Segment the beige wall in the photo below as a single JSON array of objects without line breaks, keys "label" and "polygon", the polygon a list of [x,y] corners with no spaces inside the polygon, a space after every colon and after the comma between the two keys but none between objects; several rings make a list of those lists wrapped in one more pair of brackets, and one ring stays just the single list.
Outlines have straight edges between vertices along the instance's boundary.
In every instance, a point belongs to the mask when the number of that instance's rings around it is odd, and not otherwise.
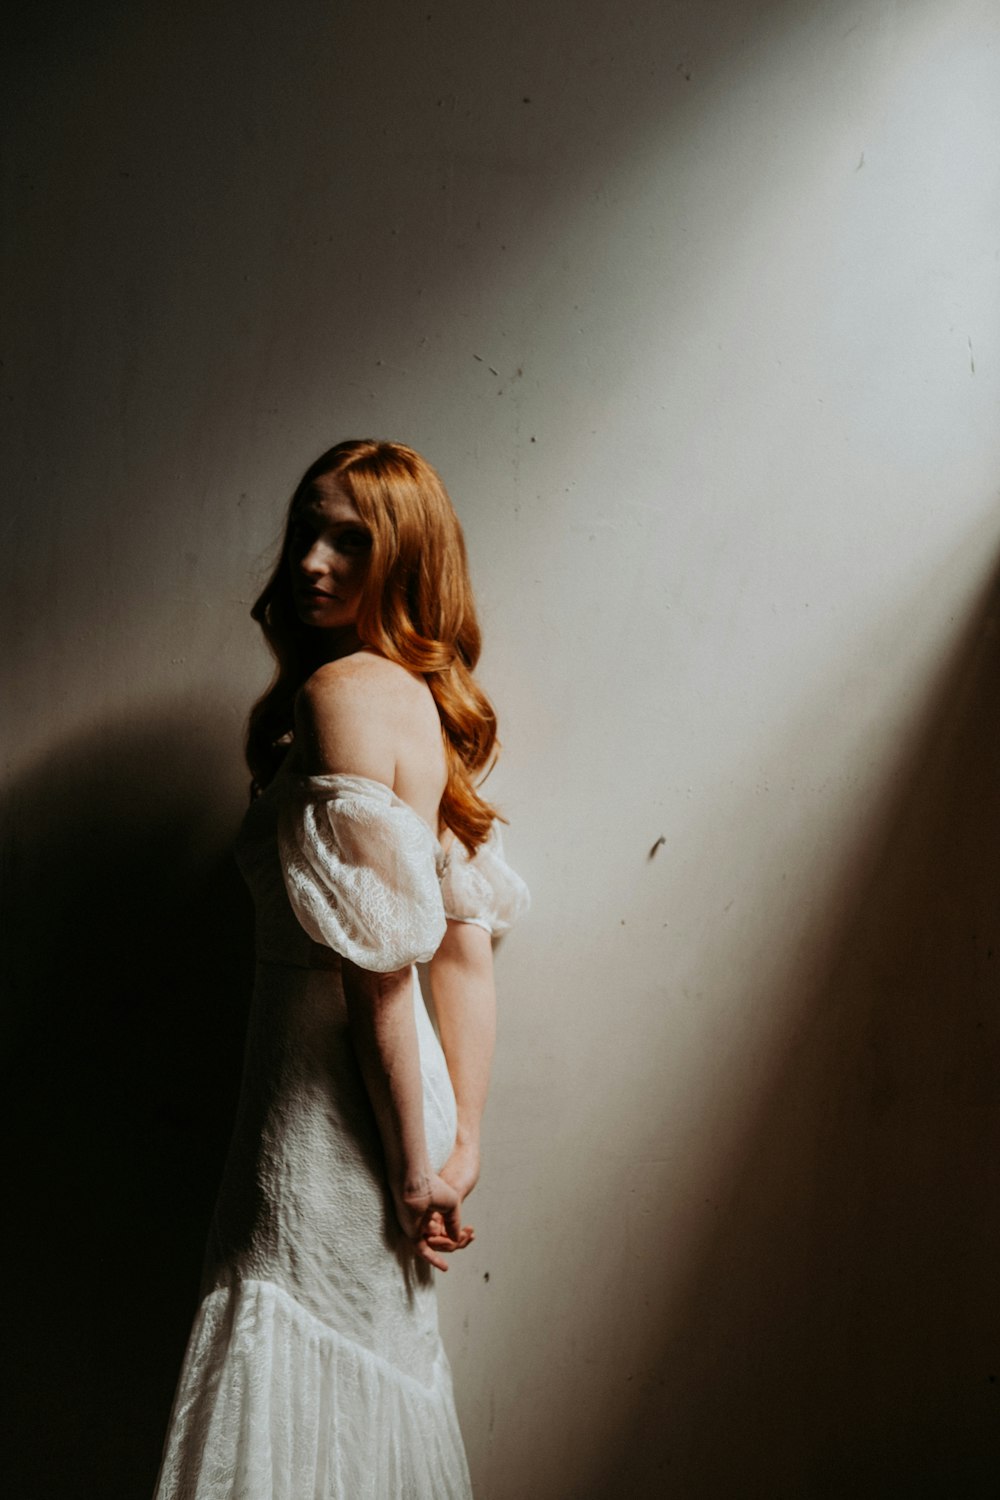
[{"label": "beige wall", "polygon": [[[411,441],[440,467],[465,521],[487,634],[484,677],[501,710],[506,755],[491,787],[510,815],[509,852],[534,889],[534,912],[499,953],[503,1028],[474,1249],[442,1286],[443,1315],[479,1500],[989,1495],[997,1454],[996,973],[999,809],[992,758],[998,720],[996,628],[1000,13],[988,0],[511,4],[114,6],[24,19],[10,89],[17,284],[5,376],[12,433],[7,711],[16,926],[12,1056],[23,1087],[55,1041],[68,1123],[93,1143],[64,1162],[59,1125],[38,1150],[103,1248],[82,1257],[87,1275],[109,1274],[135,1347],[149,1297],[174,1299],[138,1382],[104,1353],[101,1378],[64,1375],[60,1402],[82,1433],[52,1452],[88,1494],[131,1495],[146,1482],[190,1307],[202,1220],[224,1135],[241,1011],[212,926],[224,850],[241,810],[240,721],[267,668],[246,614],[294,477],[332,439],[371,433]],[[20,1189],[50,1237],[64,1233],[27,1166]],[[213,1056],[226,1075],[207,1136],[201,1130]],[[183,1205],[181,1230],[154,1181],[158,1171]],[[246,915],[226,887],[227,943]],[[109,1292],[80,1336],[100,1342]],[[123,1195],[122,1172],[153,1185]]]}]

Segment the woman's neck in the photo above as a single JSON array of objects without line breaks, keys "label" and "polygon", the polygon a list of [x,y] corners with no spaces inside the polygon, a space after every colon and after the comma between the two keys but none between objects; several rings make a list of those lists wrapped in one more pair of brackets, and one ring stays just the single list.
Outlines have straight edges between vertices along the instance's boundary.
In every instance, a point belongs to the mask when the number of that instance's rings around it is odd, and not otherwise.
[{"label": "woman's neck", "polygon": [[315,659],[318,666],[356,653],[362,650],[368,649],[360,639],[353,625],[335,629],[317,630],[315,645]]}]

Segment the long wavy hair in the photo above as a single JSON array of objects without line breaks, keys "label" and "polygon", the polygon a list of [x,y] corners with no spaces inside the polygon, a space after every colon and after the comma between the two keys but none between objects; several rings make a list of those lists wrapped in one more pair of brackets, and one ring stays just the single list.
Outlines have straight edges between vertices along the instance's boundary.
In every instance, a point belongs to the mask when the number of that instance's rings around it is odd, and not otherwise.
[{"label": "long wavy hair", "polygon": [[362,644],[424,677],[434,697],[442,727],[449,775],[440,808],[442,821],[472,853],[485,839],[498,812],[478,794],[477,783],[492,765],[499,747],[495,711],[473,675],[480,654],[481,640],[461,527],[440,477],[418,453],[400,444],[367,439],[341,442],[323,454],[306,470],[292,497],[278,562],[250,614],[262,630],[276,662],[275,678],[250,712],[245,745],[254,796],[269,782],[280,764],[293,731],[295,695],[302,684],[325,659],[321,632],[300,622],[294,607],[288,555],[290,532],[299,506],[316,480],[332,477],[351,499],[371,535],[370,560],[355,627]]}]

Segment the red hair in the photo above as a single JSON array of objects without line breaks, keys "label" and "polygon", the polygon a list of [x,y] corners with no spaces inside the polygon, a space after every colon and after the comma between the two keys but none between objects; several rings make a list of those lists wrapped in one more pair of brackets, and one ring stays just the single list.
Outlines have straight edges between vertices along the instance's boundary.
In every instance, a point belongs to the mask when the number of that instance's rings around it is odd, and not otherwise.
[{"label": "red hair", "polygon": [[461,527],[443,484],[434,469],[416,451],[396,443],[362,440],[342,442],[319,457],[304,474],[292,497],[280,557],[252,611],[277,661],[276,678],[251,711],[245,750],[256,793],[273,778],[293,726],[294,700],[299,687],[324,660],[319,633],[300,623],[293,604],[287,556],[291,524],[300,503],[316,480],[332,477],[353,502],[371,535],[370,560],[355,627],[363,644],[426,678],[441,720],[449,774],[441,803],[441,818],[470,852],[483,842],[497,813],[479,794],[475,785],[492,763],[498,749],[496,714],[473,674],[480,655],[481,641]]}]

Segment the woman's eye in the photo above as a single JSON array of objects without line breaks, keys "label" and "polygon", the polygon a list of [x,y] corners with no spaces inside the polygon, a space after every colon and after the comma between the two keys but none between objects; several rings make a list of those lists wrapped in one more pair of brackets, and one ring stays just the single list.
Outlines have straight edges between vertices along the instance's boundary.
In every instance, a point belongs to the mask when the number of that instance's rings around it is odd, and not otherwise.
[{"label": "woman's eye", "polygon": [[370,549],[370,536],[364,531],[353,529],[341,533],[337,540],[337,546],[339,550],[350,553],[358,553]]}]

